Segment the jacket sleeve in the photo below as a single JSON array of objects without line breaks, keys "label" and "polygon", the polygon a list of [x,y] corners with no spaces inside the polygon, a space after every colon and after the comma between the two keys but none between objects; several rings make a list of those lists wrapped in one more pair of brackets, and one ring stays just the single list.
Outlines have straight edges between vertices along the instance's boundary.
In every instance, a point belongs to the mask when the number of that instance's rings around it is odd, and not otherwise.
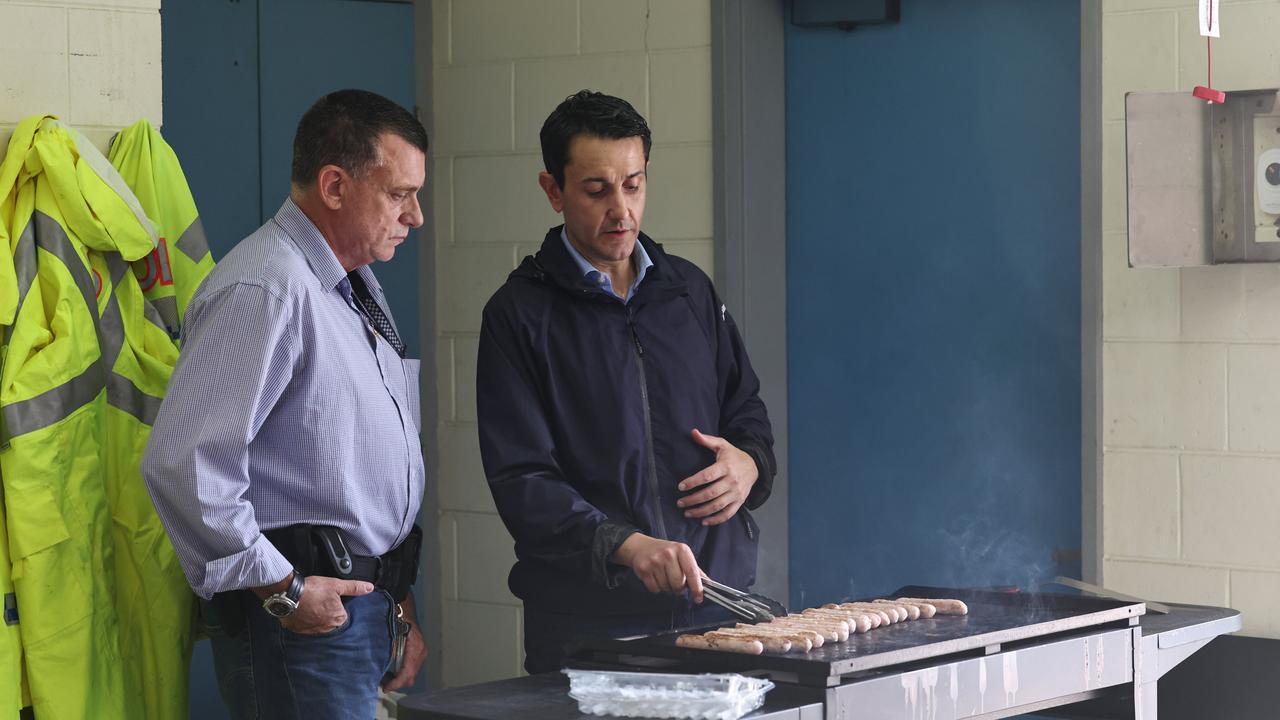
[{"label": "jacket sleeve", "polygon": [[576,576],[588,578],[611,589],[617,586],[628,569],[609,562],[608,558],[637,528],[611,518],[587,501],[564,475],[558,463],[554,436],[549,420],[549,409],[543,401],[531,344],[525,328],[506,310],[491,301],[483,316],[477,363],[477,409],[481,455],[488,483],[500,515],[516,543],[520,559],[534,559]]},{"label": "jacket sleeve", "polygon": [[776,473],[772,431],[766,408],[759,396],[760,383],[750,363],[745,345],[733,319],[720,299],[713,291],[711,297],[714,307],[714,324],[717,340],[717,366],[719,375],[720,429],[722,437],[752,457],[758,469],[758,478],[745,503],[746,508],[753,510],[763,505],[772,492],[773,479]]}]

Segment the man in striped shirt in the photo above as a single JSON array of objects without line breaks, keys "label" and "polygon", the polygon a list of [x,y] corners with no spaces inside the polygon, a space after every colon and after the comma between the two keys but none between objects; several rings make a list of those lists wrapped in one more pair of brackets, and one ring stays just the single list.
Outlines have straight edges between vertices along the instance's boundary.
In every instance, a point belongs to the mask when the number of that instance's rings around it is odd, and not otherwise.
[{"label": "man in striped shirt", "polygon": [[208,277],[190,303],[183,328],[183,350],[144,456],[143,471],[152,498],[200,604],[213,644],[215,667],[223,697],[235,717],[312,718],[372,718],[379,688],[394,689],[411,685],[426,654],[409,589],[415,575],[419,532],[414,524],[424,489],[424,468],[419,438],[418,360],[407,357],[371,262],[391,260],[396,248],[424,219],[416,196],[425,181],[426,132],[414,116],[385,97],[348,89],[324,96],[303,115],[295,137],[291,193],[275,216],[233,249]]}]

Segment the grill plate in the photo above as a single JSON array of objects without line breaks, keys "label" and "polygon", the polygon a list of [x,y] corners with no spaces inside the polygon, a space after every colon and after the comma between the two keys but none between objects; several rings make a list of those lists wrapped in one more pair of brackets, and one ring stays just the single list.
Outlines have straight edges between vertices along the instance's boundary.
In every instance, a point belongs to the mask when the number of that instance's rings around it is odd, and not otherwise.
[{"label": "grill plate", "polygon": [[723,651],[682,648],[675,645],[675,637],[686,632],[704,632],[718,626],[709,626],[650,636],[618,639],[593,639],[577,643],[573,658],[587,663],[600,658],[600,653],[617,658],[661,658],[676,661],[685,671],[700,672],[749,671],[770,671],[791,674],[804,684],[834,685],[844,676],[889,668],[948,655],[977,651],[992,651],[1000,645],[1108,624],[1136,624],[1136,618],[1145,613],[1145,604],[1085,596],[910,586],[899,589],[890,597],[948,598],[964,600],[970,608],[967,616],[938,616],[879,627],[861,635],[851,635],[847,642],[826,644],[807,653],[770,653],[748,655]]}]

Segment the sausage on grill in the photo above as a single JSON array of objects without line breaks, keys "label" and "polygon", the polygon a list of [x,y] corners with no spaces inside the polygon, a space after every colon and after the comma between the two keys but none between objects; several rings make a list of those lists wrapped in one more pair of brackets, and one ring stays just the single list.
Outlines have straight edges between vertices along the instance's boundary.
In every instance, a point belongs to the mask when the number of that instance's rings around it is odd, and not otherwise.
[{"label": "sausage on grill", "polygon": [[[909,603],[899,603],[896,601],[881,599],[876,599],[874,603],[887,603],[904,605],[910,609],[913,608],[918,611],[918,618],[928,619],[934,617],[937,613],[937,608],[929,603],[917,603],[913,602]],[[910,619],[916,619],[915,616]]]},{"label": "sausage on grill", "polygon": [[772,635],[765,633],[751,633],[730,629],[722,629],[705,633],[702,637],[713,640],[737,640],[756,641],[760,642],[766,651],[784,653],[789,652],[792,648],[792,644],[787,637],[779,635]]},{"label": "sausage on grill", "polygon": [[760,640],[742,638],[722,637],[708,637],[701,635],[684,634],[677,637],[676,642],[677,647],[717,650],[759,655],[763,653],[764,647]]},{"label": "sausage on grill", "polygon": [[931,599],[909,598],[898,598],[896,602],[922,603],[933,605],[936,609],[938,614],[945,615],[967,615],[968,611],[967,605],[963,601],[955,599]]}]

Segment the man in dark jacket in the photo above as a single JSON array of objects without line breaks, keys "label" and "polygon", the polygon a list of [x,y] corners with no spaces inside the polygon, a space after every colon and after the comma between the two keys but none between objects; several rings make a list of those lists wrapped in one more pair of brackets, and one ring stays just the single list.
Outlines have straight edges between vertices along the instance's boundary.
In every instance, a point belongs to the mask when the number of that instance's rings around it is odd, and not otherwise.
[{"label": "man in dark jacket", "polygon": [[526,668],[530,674],[560,669],[566,641],[577,635],[623,635],[660,632],[728,618],[720,608],[703,604],[701,574],[742,589],[754,583],[759,530],[746,509],[759,507],[769,496],[775,468],[770,424],[741,337],[707,276],[692,263],[666,253],[641,231],[651,136],[644,119],[624,100],[584,90],[566,99],[547,119],[540,133],[545,169],[538,178],[553,208],[564,216],[565,225],[549,230],[538,253],[525,258],[485,307],[479,348],[477,390],[481,449],[485,470],[499,513],[514,538],[517,561],[508,578],[513,593],[524,601]]}]

